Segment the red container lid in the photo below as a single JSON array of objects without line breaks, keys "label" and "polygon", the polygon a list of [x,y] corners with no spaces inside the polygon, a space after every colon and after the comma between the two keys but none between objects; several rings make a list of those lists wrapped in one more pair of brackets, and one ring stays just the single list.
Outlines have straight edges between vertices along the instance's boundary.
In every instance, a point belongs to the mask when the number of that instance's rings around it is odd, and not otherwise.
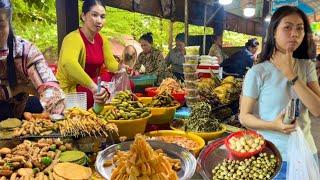
[{"label": "red container lid", "polygon": [[211,69],[218,70],[220,66],[218,65],[200,65],[202,64],[198,65],[198,69]]}]

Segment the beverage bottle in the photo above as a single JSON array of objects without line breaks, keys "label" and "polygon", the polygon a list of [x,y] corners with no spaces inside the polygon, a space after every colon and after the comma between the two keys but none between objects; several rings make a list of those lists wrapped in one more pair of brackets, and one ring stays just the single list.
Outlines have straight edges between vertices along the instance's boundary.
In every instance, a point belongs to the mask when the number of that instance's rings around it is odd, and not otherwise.
[{"label": "beverage bottle", "polygon": [[[102,104],[94,102],[93,109],[93,111],[97,114],[99,114],[104,108],[104,104]],[[101,78],[99,75],[97,82],[98,80],[98,86],[97,84],[98,88],[97,86],[97,92],[99,93],[101,89]]]}]

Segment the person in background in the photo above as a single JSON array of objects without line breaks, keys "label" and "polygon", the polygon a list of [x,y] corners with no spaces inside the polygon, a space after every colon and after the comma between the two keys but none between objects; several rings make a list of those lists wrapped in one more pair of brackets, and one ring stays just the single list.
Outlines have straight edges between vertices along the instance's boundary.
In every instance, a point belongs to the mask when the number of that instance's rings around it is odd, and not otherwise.
[{"label": "person in background", "polygon": [[10,0],[0,0],[0,82],[0,120],[14,117],[21,118],[23,112],[40,113],[44,111],[53,114],[59,114],[63,112],[64,108],[64,95],[54,75],[49,67],[48,67],[43,55],[34,44],[15,35],[12,26],[12,8]]},{"label": "person in background", "polygon": [[185,49],[185,45],[184,40],[185,42],[185,37],[183,33],[181,33],[177,35],[175,39],[176,43],[176,47],[171,50],[165,59],[167,66],[170,66],[171,64],[171,69],[173,73],[173,74],[178,80],[183,81],[184,81],[183,66],[184,60],[184,56],[186,53]]},{"label": "person in background", "polygon": [[145,33],[147,34],[143,34],[140,38],[139,41],[143,50],[140,54],[139,53],[138,59],[134,67],[134,71],[137,72],[144,74],[152,74],[157,76],[157,83],[155,84],[160,85],[162,81],[162,80],[168,77],[172,77],[172,75],[169,71],[166,65],[163,55],[161,51],[153,47],[153,40],[152,33]]},{"label": "person in background", "polygon": [[83,26],[67,35],[62,42],[58,64],[57,77],[61,86],[65,93],[80,92],[86,92],[87,96],[87,108],[92,107],[94,102],[101,104],[104,104],[110,95],[105,87],[101,88],[100,92],[97,92],[98,88],[97,83],[97,78],[100,74],[100,71],[103,64],[105,65],[109,72],[115,72],[119,70],[121,65],[116,60],[113,56],[109,42],[107,38],[99,32],[104,27],[106,14],[105,8],[100,0],[84,0],[82,8],[81,20],[83,21]]},{"label": "person in background", "polygon": [[[239,117],[242,124],[248,128],[257,130],[266,139],[272,142],[279,150],[284,161],[281,172],[275,179],[286,179],[282,175],[286,175],[286,166],[289,134],[295,130],[297,124],[301,127],[306,141],[309,145],[311,151],[316,157],[317,151],[311,132],[311,121],[309,116],[309,112],[316,117],[320,117],[320,89],[316,72],[315,64],[307,53],[310,42],[307,36],[311,31],[308,17],[299,8],[292,6],[282,6],[276,10],[271,18],[270,24],[268,28],[268,37],[262,54],[261,61],[250,69],[246,74],[243,85]],[[290,100],[297,96],[300,100],[300,115],[294,124],[283,124],[284,112]]]},{"label": "person in background", "polygon": [[318,54],[316,58],[316,70],[319,83],[320,81],[320,54]]},{"label": "person in background", "polygon": [[137,61],[138,55],[137,57],[137,52],[134,46],[130,45],[129,45],[125,47],[122,54],[122,59],[124,64],[127,65],[128,70],[127,68],[129,74],[130,74],[134,71],[132,71],[134,66]]},{"label": "person in background", "polygon": [[209,48],[209,52],[208,55],[217,57],[218,59],[218,63],[220,64],[228,57],[224,55],[222,51],[222,35],[218,36],[220,35],[214,35],[213,38],[213,43],[210,49]]},{"label": "person in background", "polygon": [[248,69],[252,67],[256,57],[255,55],[257,51],[259,44],[259,43],[256,38],[251,38],[253,39],[249,39],[246,43],[244,48],[232,55],[227,59],[219,65],[222,67],[225,74],[233,75],[237,77],[244,77],[244,76]]}]

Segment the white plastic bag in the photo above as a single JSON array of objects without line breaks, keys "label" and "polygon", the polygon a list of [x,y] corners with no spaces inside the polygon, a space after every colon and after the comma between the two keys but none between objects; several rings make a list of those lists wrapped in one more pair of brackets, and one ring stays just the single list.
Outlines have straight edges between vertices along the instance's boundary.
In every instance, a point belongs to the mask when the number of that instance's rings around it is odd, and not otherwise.
[{"label": "white plastic bag", "polygon": [[288,144],[288,159],[287,170],[286,174],[287,180],[320,180],[319,167],[317,161],[317,159],[311,151],[309,145],[306,141],[303,133],[300,127],[298,126],[296,130],[290,134]]},{"label": "white plastic bag", "polygon": [[131,90],[130,84],[130,80],[128,75],[125,69],[121,69],[120,71],[116,72],[112,78],[111,82],[114,82],[115,88],[115,92],[129,90]]}]

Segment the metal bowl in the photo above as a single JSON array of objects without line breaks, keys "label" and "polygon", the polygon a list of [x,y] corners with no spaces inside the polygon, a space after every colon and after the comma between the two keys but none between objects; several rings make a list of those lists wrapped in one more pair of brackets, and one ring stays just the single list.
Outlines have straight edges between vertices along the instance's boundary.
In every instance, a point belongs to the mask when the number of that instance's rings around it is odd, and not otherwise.
[{"label": "metal bowl", "polygon": [[[206,180],[211,180],[212,178],[212,169],[220,163],[225,159],[239,159],[234,157],[229,153],[224,144],[224,139],[226,138],[220,138],[220,139],[213,142],[206,146],[201,152],[198,158],[198,167],[197,169],[201,176]],[[279,151],[275,146],[274,144],[269,141],[266,140],[266,146],[262,152],[265,152],[269,154],[274,154],[277,160],[277,165],[274,173],[271,178],[272,179],[280,172],[282,164],[282,158]]]},{"label": "metal bowl", "polygon": [[[177,174],[180,180],[186,180],[191,178],[195,172],[197,163],[195,157],[189,152],[185,149],[177,145],[173,144],[165,143],[166,142],[148,140],[148,142],[154,150],[155,149],[162,149],[169,157],[174,158],[180,159],[181,163],[181,170],[177,172]],[[108,167],[104,167],[103,165],[105,161],[105,160],[112,159],[114,155],[117,150],[126,151],[130,150],[130,145],[134,142],[132,141],[127,141],[129,142],[125,142],[118,144],[113,145],[108,147],[104,150],[99,152],[96,159],[95,166],[96,170],[105,178],[110,179],[112,173],[113,165]]]}]

